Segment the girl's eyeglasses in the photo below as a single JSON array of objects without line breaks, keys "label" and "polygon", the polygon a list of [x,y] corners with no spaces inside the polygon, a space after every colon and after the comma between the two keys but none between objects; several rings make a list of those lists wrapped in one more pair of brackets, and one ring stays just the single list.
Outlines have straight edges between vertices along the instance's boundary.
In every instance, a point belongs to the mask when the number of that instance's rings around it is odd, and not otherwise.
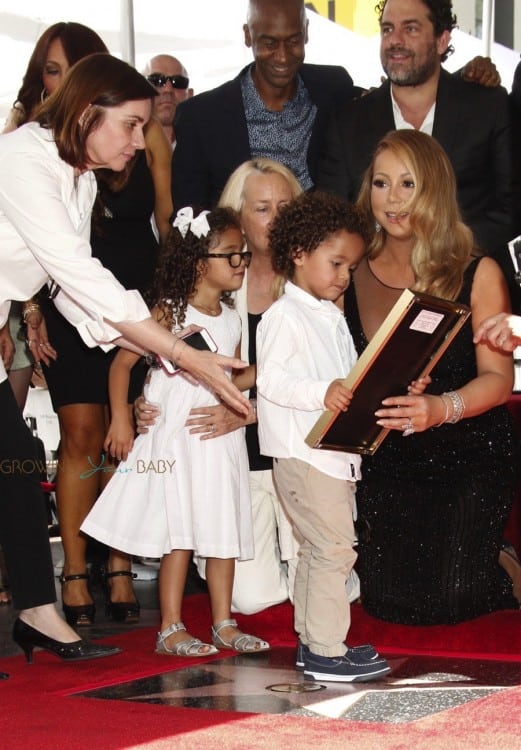
[{"label": "girl's eyeglasses", "polygon": [[207,253],[201,257],[208,258],[227,258],[229,265],[233,268],[239,268],[243,260],[247,268],[249,267],[252,257],[252,251],[244,251],[246,252],[218,253]]}]

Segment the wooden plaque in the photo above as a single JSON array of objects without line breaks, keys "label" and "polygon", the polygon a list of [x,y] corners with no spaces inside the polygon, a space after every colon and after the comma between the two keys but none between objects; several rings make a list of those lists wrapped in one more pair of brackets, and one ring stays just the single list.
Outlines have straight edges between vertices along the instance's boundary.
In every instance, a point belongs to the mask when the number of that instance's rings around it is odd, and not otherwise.
[{"label": "wooden plaque", "polygon": [[470,310],[467,306],[405,289],[345,380],[345,386],[353,390],[354,396],[347,412],[324,412],[306,438],[306,442],[310,447],[372,455],[390,431],[376,424],[375,412],[386,397],[406,394],[409,384],[421,376],[429,374],[470,315]]}]

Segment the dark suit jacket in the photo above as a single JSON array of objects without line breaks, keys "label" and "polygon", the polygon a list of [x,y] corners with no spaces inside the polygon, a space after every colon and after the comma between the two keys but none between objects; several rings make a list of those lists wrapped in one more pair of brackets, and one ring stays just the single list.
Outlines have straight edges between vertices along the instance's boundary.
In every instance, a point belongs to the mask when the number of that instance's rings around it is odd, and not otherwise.
[{"label": "dark suit jacket", "polygon": [[[459,204],[465,221],[473,229],[478,243],[486,253],[505,259],[505,243],[512,238],[511,196],[512,184],[512,163],[511,120],[507,93],[502,88],[488,89],[442,70],[438,87],[433,134],[446,151],[456,174]],[[389,131],[395,129],[389,80],[376,90],[336,110],[331,119],[318,167],[317,187],[331,191],[352,200],[356,198],[364,174],[378,141]]]},{"label": "dark suit jacket", "polygon": [[516,67],[514,74],[512,85],[511,96],[516,107],[521,111],[521,60]]},{"label": "dark suit jacket", "polygon": [[[251,157],[246,119],[243,105],[240,78],[248,70],[249,65],[234,79],[212,90],[198,95],[178,105],[175,121],[176,146],[173,157],[172,176],[174,205],[177,209],[189,204],[195,204],[209,208],[215,205],[229,176],[235,168]],[[300,74],[317,110],[308,152],[308,163],[312,180],[316,172],[316,163],[328,120],[333,107],[354,96],[356,90],[347,71],[343,67],[303,64]]]},{"label": "dark suit jacket", "polygon": [[521,235],[521,131],[521,61],[517,66],[515,71],[510,98],[512,103],[514,135],[513,136],[514,160],[514,178],[515,182],[514,197],[514,207],[515,235]]}]

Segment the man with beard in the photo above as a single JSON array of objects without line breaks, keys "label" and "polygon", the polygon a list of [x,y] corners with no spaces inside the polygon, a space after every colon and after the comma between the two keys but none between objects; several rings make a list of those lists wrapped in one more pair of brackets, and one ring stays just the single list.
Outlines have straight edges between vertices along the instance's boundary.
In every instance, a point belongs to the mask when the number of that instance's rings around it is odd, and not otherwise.
[{"label": "man with beard", "polygon": [[457,177],[458,199],[464,220],[473,230],[478,244],[484,253],[494,256],[506,275],[516,307],[519,290],[513,279],[513,268],[506,245],[513,232],[511,211],[512,171],[511,125],[507,93],[501,88],[487,88],[465,80],[458,74],[450,75],[440,65],[454,49],[450,46],[451,32],[456,23],[450,0],[382,0],[377,7],[381,32],[381,60],[387,79],[380,87],[355,101],[346,103],[332,117],[319,163],[317,185],[352,200],[356,199],[362,178],[378,141],[391,129],[416,128],[436,138],[448,154]]},{"label": "man with beard", "polygon": [[193,89],[189,87],[188,73],[182,63],[176,58],[167,54],[160,54],[151,58],[146,65],[143,74],[156,89],[158,94],[153,103],[153,114],[163,128],[173,148],[175,147],[176,139],[174,128],[174,119],[178,104],[193,96]]}]

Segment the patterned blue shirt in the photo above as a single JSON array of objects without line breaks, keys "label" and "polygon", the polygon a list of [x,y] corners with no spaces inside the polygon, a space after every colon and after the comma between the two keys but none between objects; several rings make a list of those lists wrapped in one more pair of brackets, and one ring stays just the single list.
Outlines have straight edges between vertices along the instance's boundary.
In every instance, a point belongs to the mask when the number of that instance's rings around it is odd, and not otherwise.
[{"label": "patterned blue shirt", "polygon": [[241,79],[241,88],[248,131],[250,148],[252,157],[264,157],[274,159],[284,164],[293,171],[305,191],[314,186],[308,170],[307,155],[311,134],[317,111],[317,107],[313,102],[300,76],[297,77],[297,91],[295,97],[284,104],[282,111],[271,111],[267,109],[254,84],[251,73],[252,65]]}]

